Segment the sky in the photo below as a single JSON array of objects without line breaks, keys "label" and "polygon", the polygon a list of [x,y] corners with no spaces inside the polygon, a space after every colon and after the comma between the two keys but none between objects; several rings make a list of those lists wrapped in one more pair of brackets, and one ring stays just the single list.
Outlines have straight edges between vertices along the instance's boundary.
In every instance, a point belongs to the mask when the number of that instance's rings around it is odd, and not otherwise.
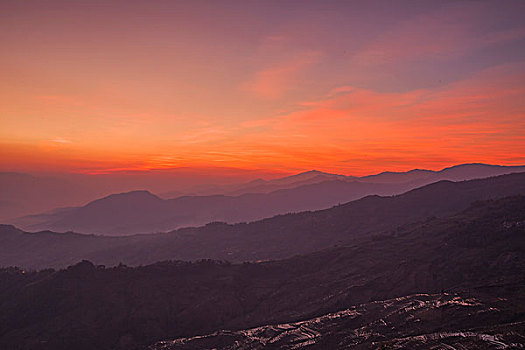
[{"label": "sky", "polygon": [[525,1],[136,1],[50,1],[1,0],[0,11],[0,171],[100,174],[178,169],[202,169],[224,175],[230,169],[264,174],[291,173],[314,169],[350,175],[364,175],[386,170],[403,171],[415,168],[438,169],[455,164],[477,162],[506,165],[525,165]]}]

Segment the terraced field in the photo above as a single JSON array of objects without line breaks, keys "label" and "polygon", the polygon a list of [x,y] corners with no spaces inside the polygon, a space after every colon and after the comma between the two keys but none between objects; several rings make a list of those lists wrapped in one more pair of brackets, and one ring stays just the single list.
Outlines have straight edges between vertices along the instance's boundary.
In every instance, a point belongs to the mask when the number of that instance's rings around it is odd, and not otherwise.
[{"label": "terraced field", "polygon": [[[160,342],[150,347],[150,350],[205,349],[213,348],[222,350],[253,349],[341,349],[354,348],[361,349],[497,349],[524,348],[525,336],[525,323],[497,324],[503,311],[497,306],[504,301],[496,299],[483,301],[477,298],[470,298],[455,294],[441,293],[443,294],[418,294],[392,299],[361,304],[351,308],[304,321],[263,326],[244,330],[232,331],[224,330],[205,335]],[[489,326],[480,327],[481,323]]]}]

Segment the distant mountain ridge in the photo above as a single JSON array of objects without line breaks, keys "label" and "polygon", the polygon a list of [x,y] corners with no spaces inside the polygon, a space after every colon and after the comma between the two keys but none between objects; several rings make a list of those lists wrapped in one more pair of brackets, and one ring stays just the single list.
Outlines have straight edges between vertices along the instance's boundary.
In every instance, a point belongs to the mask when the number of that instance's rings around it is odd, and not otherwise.
[{"label": "distant mountain ridge", "polygon": [[[270,180],[258,179],[245,183],[219,187],[213,186],[203,186],[191,189],[187,195],[197,196],[195,195],[215,195],[220,194],[233,196],[250,193],[267,193],[283,189],[290,189],[290,188],[332,180],[349,180],[358,179],[358,177],[335,174],[328,173],[315,170],[311,170],[297,174]],[[161,193],[160,197],[168,199],[180,196],[180,191]]]},{"label": "distant mountain ridge", "polygon": [[325,210],[281,215],[247,224],[211,223],[203,227],[181,229],[165,233],[116,237],[85,235],[73,233],[56,233],[49,231],[27,233],[10,226],[0,226],[0,266],[18,265],[29,268],[42,267],[62,267],[83,259],[88,259],[98,264],[116,265],[121,262],[130,265],[148,264],[161,260],[185,260],[208,259],[227,260],[236,262],[281,259],[295,255],[308,253],[327,248],[376,233],[395,231],[399,227],[409,223],[452,214],[465,208],[474,201],[498,198],[515,195],[525,195],[525,172],[489,178],[457,182],[441,181],[393,197],[370,196]]},{"label": "distant mountain ridge", "polygon": [[252,221],[287,213],[323,209],[363,197],[371,193],[385,195],[401,193],[410,188],[400,184],[373,184],[335,180],[330,180],[267,193],[252,193],[235,196],[216,195],[204,196],[185,196],[164,200],[147,191],[136,191],[108,196],[89,203],[85,206],[43,215],[32,215],[15,222],[16,225],[28,230],[49,230],[61,232],[69,231],[115,235],[123,235],[167,231],[186,226],[201,226],[213,221],[222,221],[230,223]]},{"label": "distant mountain ridge", "polygon": [[470,163],[451,166],[438,171],[422,169],[415,169],[405,172],[392,172],[388,171],[373,175],[364,176],[359,178],[364,181],[371,182],[391,183],[408,182],[428,183],[443,180],[460,181],[501,175],[510,173],[521,172],[525,172],[525,166],[504,166],[479,163]]},{"label": "distant mountain ridge", "polygon": [[[123,235],[167,231],[182,227],[199,226],[216,221],[234,223],[258,220],[280,214],[310,210],[324,209],[370,195],[395,195],[439,180],[466,180],[521,171],[525,171],[525,167],[509,167],[480,164],[465,164],[444,169],[440,171],[417,170],[401,173],[386,172],[360,178],[325,173],[315,170],[261,183],[262,180],[249,183],[241,192],[250,191],[255,192],[235,195],[181,196],[171,199],[162,199],[146,191],[135,191],[107,196],[89,203],[85,206],[41,215],[32,215],[10,222],[24,229],[32,231],[49,230],[61,232],[70,231],[114,235]],[[272,192],[264,193],[268,188],[282,188]]]},{"label": "distant mountain ridge", "polygon": [[[243,184],[239,184],[222,187],[197,188],[189,195],[207,195],[214,194],[237,195],[247,193],[266,193],[281,189],[286,189],[331,180],[354,181],[372,183],[413,183],[416,185],[421,185],[434,182],[441,180],[452,180],[456,181],[495,176],[517,172],[525,172],[525,165],[521,166],[505,166],[480,163],[467,163],[449,167],[439,170],[414,169],[403,172],[397,172],[387,171],[372,175],[358,176],[351,176],[329,173],[316,170],[312,170],[293,175],[271,180],[258,179]],[[172,197],[169,192],[159,195],[163,198],[172,198],[180,195],[180,191],[174,191]]]}]

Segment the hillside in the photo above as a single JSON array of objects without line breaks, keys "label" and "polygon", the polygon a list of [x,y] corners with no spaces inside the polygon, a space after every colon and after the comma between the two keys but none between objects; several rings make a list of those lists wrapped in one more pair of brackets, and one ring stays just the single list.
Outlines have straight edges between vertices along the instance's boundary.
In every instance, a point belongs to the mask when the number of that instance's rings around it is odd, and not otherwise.
[{"label": "hillside", "polygon": [[420,293],[401,297],[359,304],[344,310],[301,321],[260,326],[253,328],[234,331],[228,330],[220,330],[209,334],[158,342],[147,349],[154,350],[205,349],[227,350],[238,349],[279,349],[302,348],[323,350],[330,349],[475,349],[521,348],[525,331],[525,322],[513,322],[509,324],[501,324],[502,310],[510,311],[507,303],[494,296],[480,296],[472,297],[472,293],[438,293],[432,294]]},{"label": "hillside", "polygon": [[380,231],[391,231],[404,224],[452,214],[467,207],[473,201],[521,194],[525,194],[525,174],[520,173],[485,179],[456,182],[444,181],[422,187],[400,195],[389,197],[371,196],[325,210],[283,215],[254,222],[231,225],[218,222],[209,224],[203,227],[180,229],[172,232],[124,237],[106,237],[68,233],[64,234],[51,232],[26,233],[11,226],[1,226],[0,235],[3,243],[0,247],[0,266],[16,265],[28,268],[63,267],[87,258],[97,264],[117,265],[121,262],[130,265],[150,264],[162,260],[185,260],[208,259],[227,260],[235,262],[281,259],[295,255],[308,253],[354,240],[358,237]]},{"label": "hillside", "polygon": [[[206,260],[194,263],[167,262],[134,268],[121,266],[113,268],[98,267],[85,261],[62,271],[25,272],[15,269],[4,269],[0,274],[0,347],[9,348],[16,344],[19,349],[34,348],[36,343],[42,349],[134,349],[163,340],[210,333],[220,329],[236,330],[274,324],[292,323],[342,311],[340,319],[328,316],[316,323],[317,332],[325,334],[314,338],[325,343],[333,340],[366,342],[386,340],[381,334],[388,335],[390,340],[436,332],[457,332],[478,327],[490,328],[489,333],[506,324],[525,321],[525,283],[522,272],[525,267],[525,197],[519,196],[495,201],[476,202],[466,211],[450,217],[430,219],[423,223],[407,225],[396,230],[365,237],[343,246],[285,260],[253,264],[230,264]],[[344,310],[352,310],[360,315],[352,321]],[[351,329],[363,329],[353,340]],[[213,342],[219,349],[224,342]]]}]

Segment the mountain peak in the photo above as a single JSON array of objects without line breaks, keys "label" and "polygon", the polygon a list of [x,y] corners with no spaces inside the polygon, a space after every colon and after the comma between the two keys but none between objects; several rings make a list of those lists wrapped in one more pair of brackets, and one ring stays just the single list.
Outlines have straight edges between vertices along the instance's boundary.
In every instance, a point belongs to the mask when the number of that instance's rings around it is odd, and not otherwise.
[{"label": "mountain peak", "polygon": [[288,178],[296,177],[315,176],[321,175],[330,176],[344,176],[339,174],[329,173],[325,172],[314,169],[308,171],[306,171],[293,175],[289,176]]},{"label": "mountain peak", "polygon": [[313,169],[313,170],[306,171],[296,174],[297,176],[301,175],[305,175],[314,174],[316,175],[321,174],[333,175],[332,174],[327,173],[317,170]]},{"label": "mountain peak", "polygon": [[113,194],[112,194],[104,198],[119,197],[125,197],[130,198],[128,197],[145,198],[155,198],[159,199],[159,197],[158,197],[147,190],[134,190],[132,191]]},{"label": "mountain peak", "polygon": [[466,164],[461,164],[442,169],[442,170],[435,173],[443,175],[452,180],[462,180],[487,177],[500,175],[505,174],[525,171],[525,166],[505,166],[488,164],[480,163],[470,163]]},{"label": "mountain peak", "polygon": [[135,190],[128,192],[113,194],[107,196],[100,199],[95,200],[87,204],[86,207],[90,206],[99,205],[103,203],[129,203],[134,202],[145,203],[161,201],[163,200],[157,196],[146,190]]},{"label": "mountain peak", "polygon": [[464,168],[471,167],[481,167],[494,168],[501,167],[503,166],[483,163],[462,163],[464,164],[459,164],[448,167],[442,169],[441,172],[446,171],[452,169]]},{"label": "mountain peak", "polygon": [[19,229],[12,225],[8,224],[0,224],[0,234],[6,234],[11,235],[9,234],[14,234],[23,233]]}]

